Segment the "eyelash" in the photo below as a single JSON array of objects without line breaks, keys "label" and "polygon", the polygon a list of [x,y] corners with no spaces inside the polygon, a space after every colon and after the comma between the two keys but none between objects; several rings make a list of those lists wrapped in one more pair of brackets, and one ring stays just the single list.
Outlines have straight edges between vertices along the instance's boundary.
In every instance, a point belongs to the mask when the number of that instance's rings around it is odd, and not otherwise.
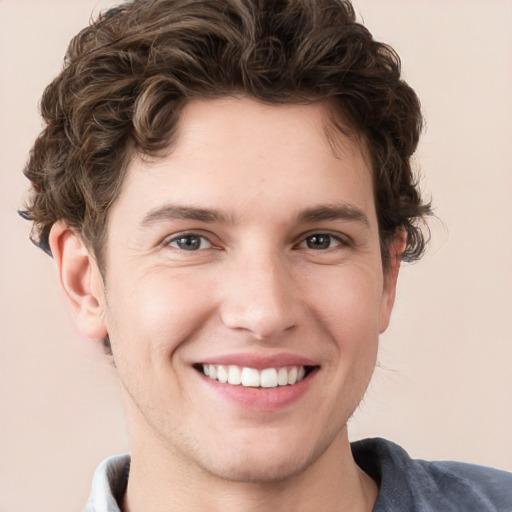
[{"label": "eyelash", "polygon": [[[322,252],[330,250],[340,246],[345,247],[352,245],[347,236],[336,235],[326,232],[314,232],[302,237],[300,243],[294,247],[298,249],[308,249],[319,252]],[[165,245],[184,252],[196,252],[207,249],[215,248],[214,244],[205,236],[194,232],[184,232],[176,235],[166,241]],[[320,249],[309,246],[308,242],[315,238],[323,239],[321,238],[327,239],[329,247],[320,248]],[[178,245],[173,246],[172,244],[178,244],[187,239],[195,239],[196,244],[192,244],[190,249],[185,248]],[[207,247],[202,247],[206,241]],[[334,246],[331,245],[335,242]]]}]

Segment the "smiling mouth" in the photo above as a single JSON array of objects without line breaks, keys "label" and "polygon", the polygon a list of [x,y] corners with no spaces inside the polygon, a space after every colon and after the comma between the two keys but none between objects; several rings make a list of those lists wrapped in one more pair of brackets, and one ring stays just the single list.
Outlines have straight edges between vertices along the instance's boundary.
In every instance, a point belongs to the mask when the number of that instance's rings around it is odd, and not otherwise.
[{"label": "smiling mouth", "polygon": [[291,386],[303,380],[317,367],[315,366],[290,366],[266,368],[260,370],[249,367],[244,367],[233,365],[211,364],[199,364],[194,365],[195,369],[207,377],[218,382],[228,384],[235,386],[255,388],[274,388],[287,386]]}]

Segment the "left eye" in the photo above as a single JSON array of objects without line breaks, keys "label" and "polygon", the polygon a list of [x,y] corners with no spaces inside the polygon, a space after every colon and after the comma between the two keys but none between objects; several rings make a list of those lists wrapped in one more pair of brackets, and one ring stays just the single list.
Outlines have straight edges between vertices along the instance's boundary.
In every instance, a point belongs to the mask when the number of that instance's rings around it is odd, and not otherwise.
[{"label": "left eye", "polygon": [[196,251],[211,248],[212,244],[204,237],[196,234],[182,234],[170,240],[168,245],[175,248],[186,251]]},{"label": "left eye", "polygon": [[342,243],[340,239],[332,235],[323,233],[318,233],[306,237],[299,246],[302,247],[307,247],[308,249],[319,250],[326,250],[341,245]]}]

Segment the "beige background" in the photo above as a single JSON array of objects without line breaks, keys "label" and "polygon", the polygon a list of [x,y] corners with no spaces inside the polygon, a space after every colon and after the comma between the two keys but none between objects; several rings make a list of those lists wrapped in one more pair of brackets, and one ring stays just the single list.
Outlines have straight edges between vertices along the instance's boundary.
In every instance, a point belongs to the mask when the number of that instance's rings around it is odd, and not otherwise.
[{"label": "beige background", "polygon": [[[382,340],[379,368],[363,403],[350,425],[352,438],[381,435],[401,443],[416,457],[459,459],[512,470],[512,325],[512,200],[512,30],[512,2],[508,0],[481,2],[446,0],[355,0],[355,5],[376,37],[393,45],[403,58],[405,76],[421,97],[428,125],[417,159],[425,192],[432,195],[440,221],[432,222],[433,246],[422,262],[403,269],[393,323]],[[0,236],[0,405],[0,512],[79,512],[86,500],[94,467],[105,456],[127,450],[127,437],[114,373],[96,345],[79,337],[68,316],[56,283],[52,261],[28,242],[28,225],[15,214],[27,184],[20,173],[28,151],[40,127],[36,104],[44,87],[59,70],[68,40],[88,21],[90,13],[113,3],[89,0],[0,0]]]}]

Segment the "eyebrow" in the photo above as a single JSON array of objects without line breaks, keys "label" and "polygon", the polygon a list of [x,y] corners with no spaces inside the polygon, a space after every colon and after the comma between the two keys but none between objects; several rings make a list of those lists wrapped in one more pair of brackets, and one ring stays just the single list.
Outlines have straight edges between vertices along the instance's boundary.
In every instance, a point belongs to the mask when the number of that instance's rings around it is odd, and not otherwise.
[{"label": "eyebrow", "polygon": [[[174,219],[179,220],[193,220],[208,223],[217,223],[226,224],[235,222],[234,216],[229,215],[219,210],[172,204],[166,204],[149,211],[140,223],[141,227],[147,227],[160,221],[170,220]],[[311,223],[329,220],[342,220],[353,221],[362,223],[365,227],[370,228],[370,223],[368,217],[363,211],[348,204],[337,204],[333,205],[322,205],[305,209],[300,212],[297,217],[298,222],[303,223]]]},{"label": "eyebrow", "polygon": [[319,222],[329,220],[343,220],[359,222],[363,224],[367,228],[371,227],[368,217],[363,211],[348,204],[337,204],[335,205],[331,205],[314,207],[304,210],[299,214],[298,219],[301,222],[308,223]]},{"label": "eyebrow", "polygon": [[228,223],[230,220],[227,215],[220,211],[216,210],[179,205],[167,204],[149,211],[141,222],[141,227],[146,227],[159,221],[172,219],[183,220],[194,220],[209,223]]}]

